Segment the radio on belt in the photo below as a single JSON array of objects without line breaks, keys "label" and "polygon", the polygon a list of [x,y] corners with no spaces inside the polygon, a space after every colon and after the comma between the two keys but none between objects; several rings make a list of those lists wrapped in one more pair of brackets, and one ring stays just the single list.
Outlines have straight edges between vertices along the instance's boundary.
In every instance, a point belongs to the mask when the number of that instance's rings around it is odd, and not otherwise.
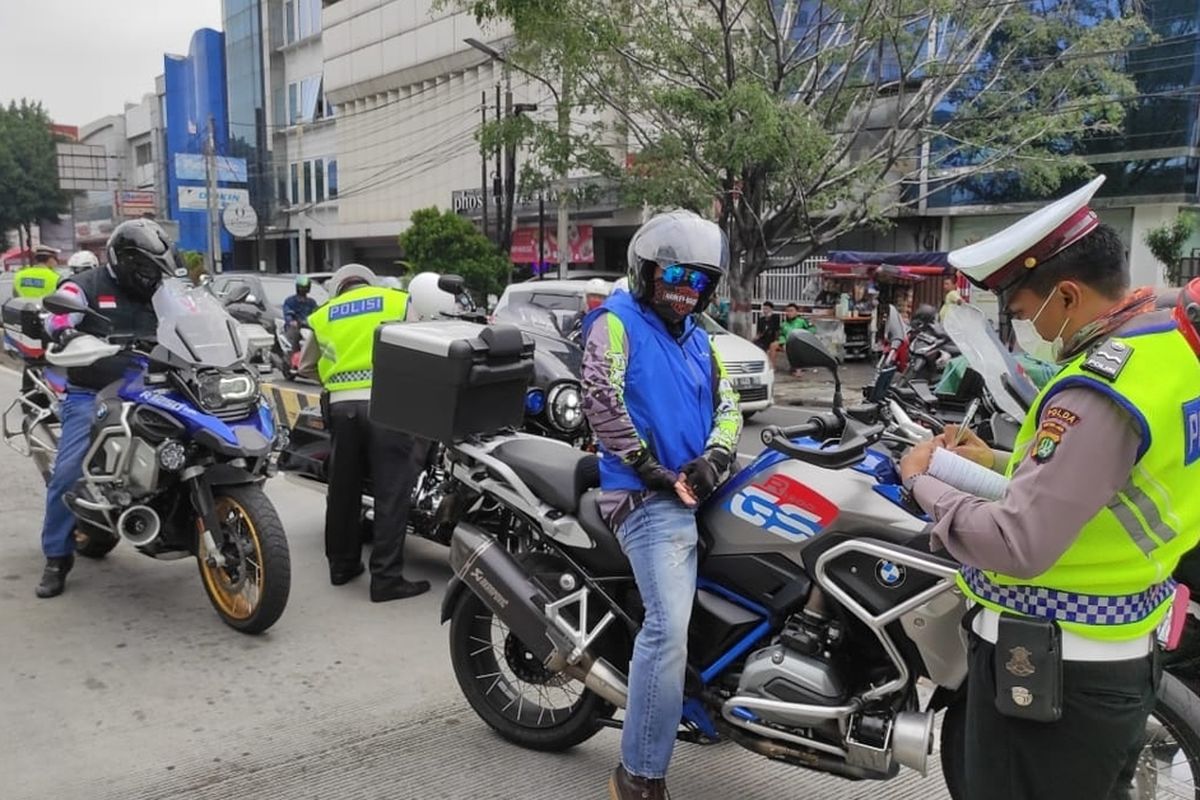
[{"label": "radio on belt", "polygon": [[533,340],[515,327],[503,325],[487,326],[454,320],[381,325],[376,331],[370,413],[374,422],[427,439],[450,442],[508,427],[517,427],[523,422],[525,393],[533,374]]}]

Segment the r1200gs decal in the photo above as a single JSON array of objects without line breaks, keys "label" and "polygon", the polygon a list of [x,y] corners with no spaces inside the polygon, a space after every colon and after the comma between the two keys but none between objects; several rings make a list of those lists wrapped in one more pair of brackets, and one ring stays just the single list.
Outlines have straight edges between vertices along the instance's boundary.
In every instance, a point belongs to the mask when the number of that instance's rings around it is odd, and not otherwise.
[{"label": "r1200gs decal", "polygon": [[764,481],[746,486],[731,497],[728,508],[732,514],[760,528],[791,541],[806,540],[818,534],[834,521],[838,513],[837,506],[801,483],[783,475],[773,475]]}]

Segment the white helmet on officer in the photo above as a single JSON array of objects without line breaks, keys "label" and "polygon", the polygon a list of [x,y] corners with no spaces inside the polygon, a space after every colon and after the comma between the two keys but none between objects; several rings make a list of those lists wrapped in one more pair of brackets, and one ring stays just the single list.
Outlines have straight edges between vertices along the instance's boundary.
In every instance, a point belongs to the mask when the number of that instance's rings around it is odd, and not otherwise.
[{"label": "white helmet on officer", "polygon": [[332,296],[337,296],[350,289],[362,285],[372,286],[377,284],[377,277],[374,272],[367,267],[360,264],[352,263],[339,268],[329,280],[329,290]]},{"label": "white helmet on officer", "polygon": [[88,250],[82,250],[74,253],[68,259],[67,266],[73,274],[76,274],[99,266],[99,261],[96,255]]},{"label": "white helmet on officer", "polygon": [[610,293],[611,289],[609,283],[600,278],[593,278],[587,281],[585,288],[585,301],[587,309],[590,310],[602,304]]},{"label": "white helmet on officer", "polygon": [[413,277],[408,286],[409,301],[408,306],[408,320],[412,321],[431,320],[454,314],[458,309],[455,295],[439,287],[440,274],[433,272],[423,272]]}]

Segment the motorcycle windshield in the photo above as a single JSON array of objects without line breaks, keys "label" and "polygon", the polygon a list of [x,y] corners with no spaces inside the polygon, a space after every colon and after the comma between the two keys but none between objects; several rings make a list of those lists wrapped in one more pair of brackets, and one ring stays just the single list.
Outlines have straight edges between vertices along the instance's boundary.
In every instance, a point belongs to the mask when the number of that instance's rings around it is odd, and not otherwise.
[{"label": "motorcycle windshield", "polygon": [[[560,328],[561,318],[550,309],[529,303],[512,303],[495,311],[494,322],[512,324],[521,327],[531,328],[550,336],[559,337],[564,335]],[[570,317],[574,316],[576,312],[567,312],[565,316]]]},{"label": "motorcycle windshield", "polygon": [[191,365],[228,368],[242,359],[242,350],[237,337],[238,326],[220,302],[205,288],[192,286],[182,281],[170,279],[164,281],[152,298],[152,304],[158,319],[157,340],[159,345],[176,357]]},{"label": "motorcycle windshield", "polygon": [[1017,420],[1023,420],[1037,393],[1036,386],[1013,356],[1002,344],[997,334],[989,324],[984,312],[976,306],[963,304],[955,306],[948,311],[942,327],[958,347],[972,369],[982,376],[989,393],[999,408]]}]

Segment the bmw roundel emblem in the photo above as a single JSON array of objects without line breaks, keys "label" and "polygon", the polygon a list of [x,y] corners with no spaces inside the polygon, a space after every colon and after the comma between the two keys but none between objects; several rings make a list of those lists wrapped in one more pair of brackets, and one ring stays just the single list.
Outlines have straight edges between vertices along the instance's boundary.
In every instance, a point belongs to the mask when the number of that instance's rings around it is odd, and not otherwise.
[{"label": "bmw roundel emblem", "polygon": [[906,576],[906,571],[904,566],[882,559],[877,562],[875,569],[875,576],[878,583],[886,588],[897,588],[905,582]]},{"label": "bmw roundel emblem", "polygon": [[96,419],[101,420],[107,416],[108,410],[107,406],[105,404],[101,404],[96,411]]}]

